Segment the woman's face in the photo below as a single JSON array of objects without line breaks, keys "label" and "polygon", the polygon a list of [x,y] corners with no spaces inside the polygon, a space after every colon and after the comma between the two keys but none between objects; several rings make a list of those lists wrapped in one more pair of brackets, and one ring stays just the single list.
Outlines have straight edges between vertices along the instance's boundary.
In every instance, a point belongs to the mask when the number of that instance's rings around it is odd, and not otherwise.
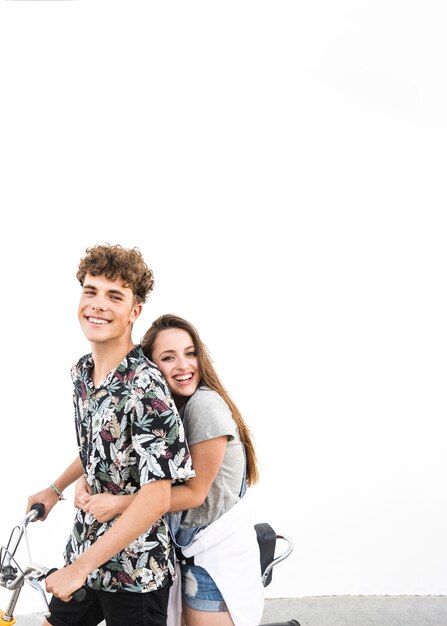
[{"label": "woman's face", "polygon": [[194,393],[198,386],[200,381],[200,375],[198,361],[193,341],[189,333],[182,329],[173,328],[160,331],[154,343],[152,354],[152,361],[157,365],[164,375],[174,397],[185,398],[189,397]]}]

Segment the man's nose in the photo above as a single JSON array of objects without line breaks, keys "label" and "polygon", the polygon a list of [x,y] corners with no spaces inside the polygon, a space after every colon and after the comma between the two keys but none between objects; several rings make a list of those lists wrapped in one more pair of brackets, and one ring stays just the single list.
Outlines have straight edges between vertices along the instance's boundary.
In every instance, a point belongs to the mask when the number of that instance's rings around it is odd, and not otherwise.
[{"label": "man's nose", "polygon": [[91,308],[94,310],[106,310],[107,306],[105,298],[101,295],[100,294],[96,294],[95,298],[91,301]]}]

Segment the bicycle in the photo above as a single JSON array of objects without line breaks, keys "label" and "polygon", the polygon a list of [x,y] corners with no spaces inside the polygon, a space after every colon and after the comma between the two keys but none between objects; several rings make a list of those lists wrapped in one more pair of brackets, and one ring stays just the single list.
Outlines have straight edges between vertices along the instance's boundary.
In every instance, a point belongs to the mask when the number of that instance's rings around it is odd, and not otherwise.
[{"label": "bicycle", "polygon": [[[260,551],[262,584],[265,588],[272,582],[273,567],[287,558],[291,553],[293,549],[293,543],[290,537],[286,535],[277,534],[269,523],[259,523],[254,526]],[[265,624],[262,626],[300,626],[299,622],[295,619],[285,622],[278,622]],[[276,557],[276,548],[278,539],[284,541],[286,545],[285,550]]]},{"label": "bicycle", "polygon": [[[32,562],[27,533],[28,524],[44,516],[45,508],[42,503],[33,504],[31,509],[19,524],[13,528],[6,546],[0,548],[0,586],[10,591],[12,595],[4,612],[0,608],[0,626],[13,626],[16,622],[14,612],[21,592],[25,582],[38,592],[45,607],[44,616],[49,618],[50,614],[47,597],[41,582],[50,574],[54,572],[57,568],[49,568]],[[261,556],[262,584],[266,586],[272,581],[272,570],[275,565],[287,558],[292,551],[293,547],[292,541],[285,535],[277,535],[270,525],[265,523],[255,525]],[[16,554],[22,539],[25,539],[28,561],[26,567],[22,569],[17,561]],[[275,559],[276,539],[284,540],[287,544],[286,550]],[[277,622],[263,625],[266,626],[300,626],[297,620],[292,620],[285,622]],[[85,589],[81,588],[73,593],[74,600],[82,601],[85,596]]]},{"label": "bicycle", "polygon": [[[45,577],[54,572],[57,568],[49,568],[32,562],[27,533],[29,523],[44,516],[45,511],[44,504],[36,503],[19,524],[13,528],[6,546],[0,548],[0,585],[10,591],[12,595],[5,611],[0,610],[0,626],[12,626],[16,621],[13,614],[25,582],[35,589],[40,595],[46,609],[44,613],[45,618],[50,615],[47,598],[41,582]],[[23,538],[24,539],[28,558],[28,565],[22,570],[16,558],[17,550]],[[79,589],[72,596],[80,602],[85,596],[85,589]]]}]

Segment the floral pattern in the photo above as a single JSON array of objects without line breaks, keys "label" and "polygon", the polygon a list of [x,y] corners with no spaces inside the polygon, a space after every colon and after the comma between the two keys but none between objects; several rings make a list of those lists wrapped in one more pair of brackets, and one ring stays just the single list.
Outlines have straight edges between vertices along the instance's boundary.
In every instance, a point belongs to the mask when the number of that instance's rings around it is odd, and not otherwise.
[{"label": "floral pattern", "polygon": [[[136,346],[96,389],[91,378],[93,363],[92,355],[85,355],[72,369],[74,392],[75,420],[80,456],[89,485],[94,493],[109,493],[123,495],[135,493],[143,485],[156,480],[169,478],[174,482],[182,482],[194,476],[183,427],[163,376],[157,367],[145,357],[140,346]],[[128,547],[90,574],[87,582],[94,590],[148,592],[164,586],[174,574],[174,557],[170,537],[164,520],[160,519]],[[72,562],[110,528],[114,521],[100,523],[90,514],[78,509],[73,530],[66,547],[65,557],[68,564]]]}]

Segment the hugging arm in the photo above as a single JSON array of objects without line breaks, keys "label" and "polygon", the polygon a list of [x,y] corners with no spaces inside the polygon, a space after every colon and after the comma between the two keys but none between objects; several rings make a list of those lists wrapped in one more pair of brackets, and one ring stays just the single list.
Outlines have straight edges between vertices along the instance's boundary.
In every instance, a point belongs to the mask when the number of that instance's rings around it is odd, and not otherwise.
[{"label": "hugging arm", "polygon": [[[204,502],[209,490],[219,471],[225,454],[227,443],[227,436],[222,436],[191,445],[190,450],[192,461],[196,476],[181,484],[173,487],[171,494],[170,512],[180,511],[198,507]],[[108,521],[118,515],[123,513],[136,497],[136,495],[122,495],[102,494],[92,495],[84,476],[77,483],[75,491],[75,505],[90,513],[100,522]]]},{"label": "hugging arm", "polygon": [[191,445],[190,450],[193,466],[195,470],[196,476],[184,483],[174,486],[171,492],[171,504],[169,510],[170,512],[181,511],[198,507],[203,503],[206,498],[207,494],[219,471],[222,464],[226,449],[227,443],[227,436],[221,436]]}]

